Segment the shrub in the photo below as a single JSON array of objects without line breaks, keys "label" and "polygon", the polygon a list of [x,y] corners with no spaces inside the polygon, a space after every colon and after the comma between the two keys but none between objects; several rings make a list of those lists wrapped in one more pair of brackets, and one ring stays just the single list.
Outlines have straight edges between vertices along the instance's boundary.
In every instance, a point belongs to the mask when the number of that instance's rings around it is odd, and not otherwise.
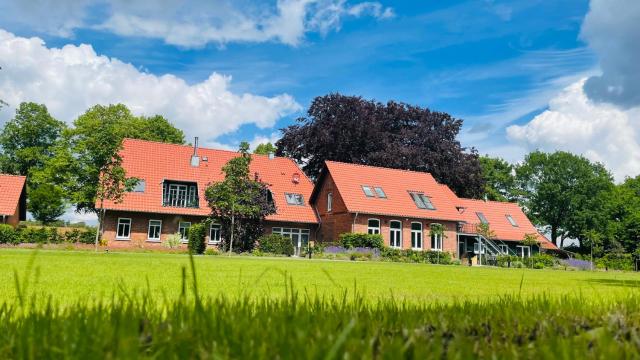
[{"label": "shrub", "polygon": [[16,243],[18,238],[17,234],[15,230],[12,226],[4,224],[0,224],[0,244],[12,244]]},{"label": "shrub", "polygon": [[451,254],[447,252],[426,250],[428,251],[422,251],[425,262],[433,264],[442,264],[446,265],[451,264],[452,260]]},{"label": "shrub", "polygon": [[500,267],[508,267],[512,266],[513,262],[520,261],[520,257],[519,256],[511,255],[500,255],[498,256],[497,257],[497,265]]},{"label": "shrub", "polygon": [[205,255],[220,255],[220,253],[217,249],[213,248],[207,248],[205,251]]},{"label": "shrub", "polygon": [[96,236],[97,228],[90,228],[85,231],[80,232],[79,242],[85,244],[94,244]]},{"label": "shrub", "polygon": [[80,236],[81,238],[80,230],[76,228],[75,228],[71,230],[67,230],[64,234],[64,241],[67,242],[72,243],[76,243],[80,242]]},{"label": "shrub", "polygon": [[511,267],[516,268],[523,268],[524,266],[524,264],[520,261],[515,261],[511,263]]},{"label": "shrub", "polygon": [[264,253],[269,253],[290,256],[294,255],[294,248],[292,243],[290,239],[279,234],[268,234],[261,236],[258,240],[258,250]]},{"label": "shrub", "polygon": [[346,248],[354,248],[358,247],[363,248],[371,248],[384,249],[384,244],[383,239],[381,234],[350,233],[344,233],[340,235],[340,243]]},{"label": "shrub", "polygon": [[191,253],[196,254],[203,254],[206,248],[206,235],[208,227],[206,223],[198,223],[191,225],[188,231],[188,248]]},{"label": "shrub", "polygon": [[536,269],[541,269],[545,268],[545,264],[541,262],[537,262],[533,264],[533,268]]},{"label": "shrub", "polygon": [[633,259],[631,254],[617,253],[607,253],[606,255],[596,261],[597,266],[600,268],[615,270],[633,270],[634,266]]},{"label": "shrub", "polygon": [[540,263],[545,267],[552,267],[557,263],[558,263],[557,259],[550,255],[538,253],[530,257],[524,259],[524,262],[526,266],[531,267],[535,267],[535,264]]},{"label": "shrub", "polygon": [[166,237],[166,239],[163,244],[164,244],[164,246],[171,249],[179,247],[182,242],[181,234],[179,233],[175,233]]}]

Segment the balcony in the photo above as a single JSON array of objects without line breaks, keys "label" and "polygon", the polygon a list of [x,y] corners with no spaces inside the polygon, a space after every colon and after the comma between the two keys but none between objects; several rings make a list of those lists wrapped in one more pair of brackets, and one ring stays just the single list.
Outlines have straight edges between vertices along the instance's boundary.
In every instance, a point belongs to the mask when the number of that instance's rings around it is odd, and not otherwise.
[{"label": "balcony", "polygon": [[199,197],[196,183],[189,183],[165,182],[163,185],[163,199],[162,204],[166,207],[191,208],[199,208]]},{"label": "balcony", "polygon": [[478,233],[477,228],[479,224],[475,223],[463,223],[458,225],[458,232],[464,234],[476,234]]}]

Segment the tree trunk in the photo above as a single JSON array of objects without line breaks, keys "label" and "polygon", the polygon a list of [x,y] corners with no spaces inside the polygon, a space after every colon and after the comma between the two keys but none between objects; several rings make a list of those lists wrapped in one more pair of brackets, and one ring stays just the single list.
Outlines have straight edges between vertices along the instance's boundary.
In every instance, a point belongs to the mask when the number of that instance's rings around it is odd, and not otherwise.
[{"label": "tree trunk", "polygon": [[100,233],[102,228],[104,216],[103,203],[104,201],[101,199],[100,207],[98,213],[98,227],[96,232],[95,243],[95,252],[99,251],[98,250],[98,246],[100,235]]},{"label": "tree trunk", "polygon": [[229,250],[229,256],[231,256],[232,251],[233,247],[234,233],[235,214],[232,214],[231,225],[230,239]]},{"label": "tree trunk", "polygon": [[558,231],[557,226],[552,226],[551,229],[551,234],[552,242],[556,243],[557,246],[562,247],[560,242],[559,244],[558,241]]}]

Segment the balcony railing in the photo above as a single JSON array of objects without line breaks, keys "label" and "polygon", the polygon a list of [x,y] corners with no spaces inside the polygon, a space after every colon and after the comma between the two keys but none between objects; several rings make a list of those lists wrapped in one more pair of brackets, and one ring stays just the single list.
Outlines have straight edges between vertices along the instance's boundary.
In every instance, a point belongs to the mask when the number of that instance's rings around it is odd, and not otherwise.
[{"label": "balcony railing", "polygon": [[194,208],[199,208],[199,203],[198,198],[178,198],[171,196],[165,196],[163,199],[163,206],[168,207]]},{"label": "balcony railing", "polygon": [[459,225],[458,231],[459,233],[468,234],[476,234],[478,233],[477,229],[479,224],[477,223],[464,223]]}]

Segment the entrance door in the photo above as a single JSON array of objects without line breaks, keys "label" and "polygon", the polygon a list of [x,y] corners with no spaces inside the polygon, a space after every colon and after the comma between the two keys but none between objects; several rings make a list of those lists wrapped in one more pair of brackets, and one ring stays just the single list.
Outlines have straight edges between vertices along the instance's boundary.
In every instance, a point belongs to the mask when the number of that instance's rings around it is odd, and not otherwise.
[{"label": "entrance door", "polygon": [[459,241],[459,246],[458,251],[459,259],[462,259],[465,254],[466,256],[466,245],[464,241]]}]

